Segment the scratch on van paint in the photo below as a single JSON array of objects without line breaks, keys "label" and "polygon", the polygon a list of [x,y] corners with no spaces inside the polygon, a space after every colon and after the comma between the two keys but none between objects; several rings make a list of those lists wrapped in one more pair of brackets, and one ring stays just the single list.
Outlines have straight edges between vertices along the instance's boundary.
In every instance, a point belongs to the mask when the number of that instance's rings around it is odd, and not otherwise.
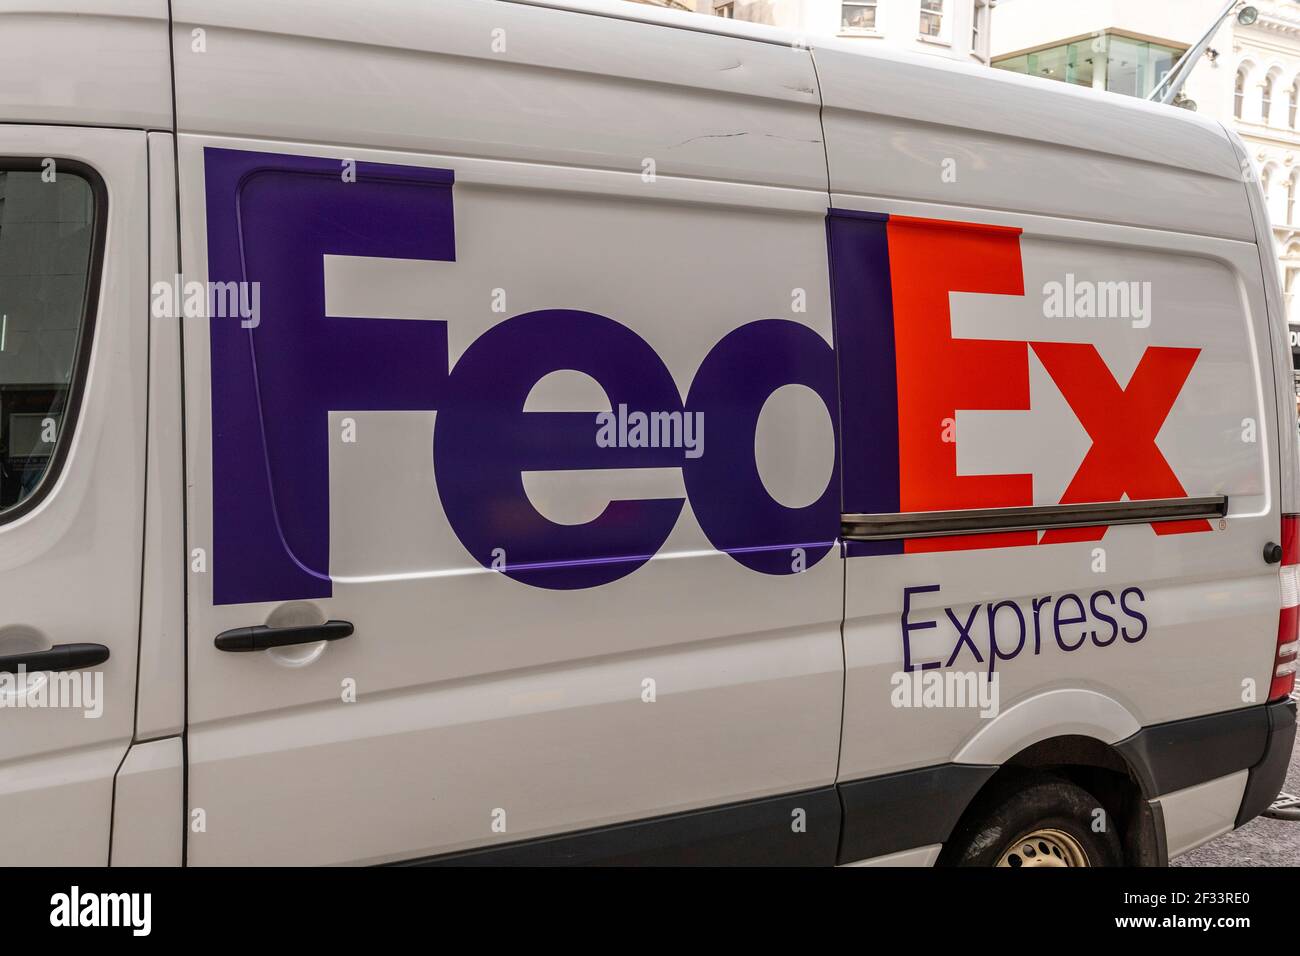
[{"label": "scratch on van paint", "polygon": [[699,140],[706,139],[734,138],[750,135],[748,131],[742,131],[733,133],[703,134],[690,138],[667,148],[674,149],[686,145]]},{"label": "scratch on van paint", "polygon": [[[675,149],[699,140],[709,139],[733,138],[751,135],[747,130],[733,133],[703,134],[690,138],[666,148]],[[816,139],[804,139],[769,133],[761,133],[764,137],[784,140],[792,142],[799,142],[820,145],[822,140]]]}]

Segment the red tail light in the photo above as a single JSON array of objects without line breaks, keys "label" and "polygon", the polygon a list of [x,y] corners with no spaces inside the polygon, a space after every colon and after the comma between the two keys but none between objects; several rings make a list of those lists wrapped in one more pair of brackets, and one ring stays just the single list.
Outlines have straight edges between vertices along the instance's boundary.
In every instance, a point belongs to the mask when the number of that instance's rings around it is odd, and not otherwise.
[{"label": "red tail light", "polygon": [[1284,698],[1294,691],[1300,646],[1300,516],[1291,515],[1282,517],[1282,564],[1280,569],[1281,587],[1281,605],[1277,649],[1269,695],[1269,700]]}]

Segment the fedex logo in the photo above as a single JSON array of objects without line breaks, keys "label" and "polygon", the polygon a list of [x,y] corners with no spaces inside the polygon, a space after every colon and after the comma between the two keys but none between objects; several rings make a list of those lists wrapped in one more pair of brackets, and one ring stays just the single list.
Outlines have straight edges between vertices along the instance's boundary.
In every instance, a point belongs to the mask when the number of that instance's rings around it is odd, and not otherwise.
[{"label": "fedex logo", "polygon": [[[1011,409],[1028,407],[1028,355],[1034,349],[1094,443],[1065,496],[1070,502],[1184,495],[1154,440],[1196,359],[1196,349],[1149,349],[1126,385],[1117,382],[1092,346],[954,339],[948,315],[948,294],[957,290],[1023,295],[1017,231],[833,211],[827,216],[836,348],[804,323],[760,318],[734,329],[709,347],[683,396],[660,355],[634,331],[609,317],[575,309],[549,309],[510,316],[482,333],[451,365],[446,321],[328,315],[322,266],[326,256],[456,261],[452,171],[360,162],[354,182],[343,180],[338,160],[210,148],[205,151],[209,282],[259,282],[262,321],[253,329],[227,319],[211,318],[214,600],[220,604],[329,597],[329,412],[335,411],[436,411],[431,458],[440,505],[453,532],[474,561],[530,586],[557,590],[600,586],[632,573],[664,546],[688,499],[709,544],[751,571],[791,575],[821,561],[837,543],[840,511],[889,512],[1031,504],[1031,475],[958,475],[954,444],[942,441],[939,423],[958,409]],[[792,383],[814,391],[836,428],[836,464],[819,498],[804,507],[788,507],[769,495],[755,462],[755,432],[762,406],[775,391]],[[686,497],[610,501],[596,518],[579,525],[551,522],[530,503],[522,477],[529,471],[680,468]],[[600,384],[613,411],[600,430],[594,413],[524,411],[537,382],[560,369],[581,372]],[[1032,533],[857,545],[850,555],[1036,543]],[[680,424],[681,442],[628,441],[629,419],[641,409]],[[1100,527],[1043,535],[1043,543],[1101,537]],[[1157,530],[1200,530],[1193,521]]]},{"label": "fedex logo", "polygon": [[[833,300],[842,393],[841,426],[843,435],[871,435],[875,442],[844,442],[843,450],[844,511],[851,513],[889,513],[1034,505],[1033,478],[1027,474],[960,475],[951,426],[959,410],[1027,410],[1030,406],[1030,351],[1042,363],[1092,442],[1059,504],[1182,497],[1187,494],[1155,440],[1197,360],[1198,349],[1148,347],[1127,383],[1119,383],[1092,344],[998,341],[954,338],[950,310],[950,293],[1025,295],[1019,229],[832,210],[828,218]],[[1097,540],[1107,531],[1101,527],[1008,533],[852,544],[850,554],[905,553]],[[1153,525],[1158,534],[1210,530],[1204,519]]]}]

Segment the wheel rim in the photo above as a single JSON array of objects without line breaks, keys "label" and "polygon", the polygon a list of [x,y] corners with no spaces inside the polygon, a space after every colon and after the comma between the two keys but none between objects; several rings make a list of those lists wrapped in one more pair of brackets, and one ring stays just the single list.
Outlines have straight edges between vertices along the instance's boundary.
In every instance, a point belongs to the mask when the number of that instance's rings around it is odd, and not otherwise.
[{"label": "wheel rim", "polygon": [[1067,832],[1053,828],[1041,828],[1032,831],[1013,842],[1001,855],[996,866],[1016,868],[1027,867],[1087,867],[1091,866],[1086,852],[1080,842]]}]

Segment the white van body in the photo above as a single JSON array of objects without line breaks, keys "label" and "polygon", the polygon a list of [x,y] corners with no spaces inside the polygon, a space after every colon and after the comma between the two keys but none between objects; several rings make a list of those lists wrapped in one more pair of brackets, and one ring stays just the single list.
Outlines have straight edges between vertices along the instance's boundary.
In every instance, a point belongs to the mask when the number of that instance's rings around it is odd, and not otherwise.
[{"label": "white van body", "polygon": [[[14,821],[3,862],[77,864],[654,863],[935,864],[1007,785],[1048,774],[1090,793],[1130,864],[1161,863],[1259,814],[1279,790],[1296,731],[1288,663],[1295,661],[1297,426],[1288,341],[1264,203],[1241,145],[1217,123],[1174,109],[966,65],[599,0],[95,0],[0,0],[0,169],[38,205],[47,160],[86,182],[87,289],[65,376],[32,392],[63,401],[39,483],[0,519],[0,661],[72,643],[104,647],[102,712],[19,705],[46,677],[0,689],[0,814]],[[32,266],[0,205],[0,311],[22,312]]]}]

